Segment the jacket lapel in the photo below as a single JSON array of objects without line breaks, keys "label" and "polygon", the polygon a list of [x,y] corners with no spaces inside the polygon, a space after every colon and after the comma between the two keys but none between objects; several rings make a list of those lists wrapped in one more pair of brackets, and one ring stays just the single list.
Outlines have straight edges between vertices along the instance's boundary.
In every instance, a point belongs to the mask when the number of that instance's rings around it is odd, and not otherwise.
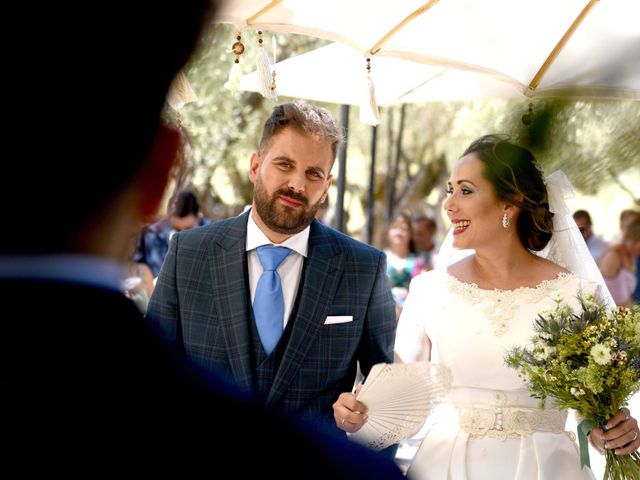
[{"label": "jacket lapel", "polygon": [[299,305],[293,325],[292,332],[280,365],[266,402],[267,407],[274,406],[284,395],[291,381],[300,368],[311,345],[314,341],[327,316],[343,270],[342,253],[329,230],[314,219],[311,225],[308,253]]},{"label": "jacket lapel", "polygon": [[217,300],[216,305],[218,318],[221,323],[227,351],[228,359],[234,379],[240,387],[250,392],[253,387],[253,381],[250,356],[251,348],[248,323],[251,319],[246,248],[246,232],[248,212],[229,221],[226,227],[218,232],[216,239],[209,244],[209,258],[217,259],[209,265],[213,280],[214,296]]}]

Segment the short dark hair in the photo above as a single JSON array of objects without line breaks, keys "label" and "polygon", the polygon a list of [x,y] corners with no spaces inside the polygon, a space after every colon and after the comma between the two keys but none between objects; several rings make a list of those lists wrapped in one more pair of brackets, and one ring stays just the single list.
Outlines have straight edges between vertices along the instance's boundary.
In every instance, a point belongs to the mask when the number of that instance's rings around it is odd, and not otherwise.
[{"label": "short dark hair", "polygon": [[521,242],[528,249],[536,251],[542,250],[550,240],[553,229],[552,219],[554,214],[549,211],[548,195],[541,168],[530,151],[511,142],[507,136],[492,134],[478,138],[466,149],[462,156],[472,153],[484,163],[483,177],[489,181],[493,186],[498,199],[515,205],[520,208],[516,229]]},{"label": "short dark hair", "polygon": [[573,219],[576,220],[580,218],[584,219],[586,220],[588,225],[591,226],[592,224],[592,220],[590,215],[587,210],[580,209],[582,210],[578,210],[573,213]]},{"label": "short dark hair", "polygon": [[432,218],[424,214],[418,214],[413,217],[412,222],[415,223],[422,223],[422,222],[426,223],[427,227],[432,230],[436,230],[437,229],[437,225],[436,221]]},{"label": "short dark hair", "polygon": [[170,215],[180,218],[183,218],[189,215],[198,215],[200,208],[197,198],[193,192],[189,190],[183,190],[178,193],[172,203],[172,206],[170,210]]}]

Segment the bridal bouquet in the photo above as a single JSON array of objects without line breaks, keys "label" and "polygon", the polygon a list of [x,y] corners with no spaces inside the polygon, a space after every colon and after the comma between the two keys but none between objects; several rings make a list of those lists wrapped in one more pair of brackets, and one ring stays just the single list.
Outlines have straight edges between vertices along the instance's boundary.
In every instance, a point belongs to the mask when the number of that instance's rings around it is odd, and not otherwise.
[{"label": "bridal bouquet", "polygon": [[[578,428],[582,465],[589,465],[587,435],[591,429],[604,424],[639,390],[640,360],[640,307],[622,308],[608,310],[595,302],[591,295],[578,295],[581,311],[577,313],[556,294],[554,311],[541,312],[535,321],[532,345],[525,347],[515,347],[508,351],[505,358],[507,365],[518,370],[533,397],[540,399],[542,408],[547,397],[552,397],[558,409],[575,409],[583,419]],[[619,456],[607,449],[604,480],[633,478],[640,479],[640,455],[636,452],[629,455]]]}]

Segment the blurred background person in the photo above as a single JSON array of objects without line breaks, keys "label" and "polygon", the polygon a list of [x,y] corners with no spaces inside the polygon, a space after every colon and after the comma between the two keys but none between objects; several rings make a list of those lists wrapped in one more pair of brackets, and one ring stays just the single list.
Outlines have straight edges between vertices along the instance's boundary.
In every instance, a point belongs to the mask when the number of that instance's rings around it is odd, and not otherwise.
[{"label": "blurred background person", "polygon": [[[631,223],[640,219],[640,210],[630,209],[626,209],[621,212],[620,217],[620,222],[621,238],[623,237],[626,230]],[[640,254],[636,260],[635,271],[637,281],[635,290],[632,294],[632,303],[636,304],[640,304]]]},{"label": "blurred background person", "polygon": [[147,264],[150,268],[155,279],[158,275],[161,267],[168,250],[170,240],[174,233],[199,226],[205,225],[210,222],[200,215],[200,205],[194,193],[189,190],[181,190],[170,203],[168,215],[158,222],[145,226],[140,234],[133,257],[133,261]]},{"label": "blurred background person", "polygon": [[121,272],[121,291],[136,304],[141,313],[145,314],[154,288],[154,276],[149,266],[144,263],[133,261],[133,255],[135,251],[136,242],[138,235],[131,236],[131,244],[129,257]]},{"label": "blurred background person", "polygon": [[412,238],[417,254],[423,258],[425,271],[433,268],[434,260],[437,250],[435,239],[437,228],[436,220],[424,214],[419,214],[412,219]]},{"label": "blurred background person", "polygon": [[615,301],[618,306],[630,306],[632,302],[632,295],[637,286],[637,277],[636,266],[640,252],[640,219],[635,219],[634,221],[626,225],[623,234],[622,241],[609,248],[601,257],[598,265],[606,283]]},{"label": "blurred background person", "polygon": [[127,267],[128,267],[125,273],[125,277],[122,282],[122,289],[125,295],[132,300],[143,314],[146,313],[149,300],[153,292],[154,284],[154,278],[150,267],[144,263],[129,261]]},{"label": "blurred background person", "polygon": [[388,228],[387,239],[387,248],[384,249],[387,259],[387,275],[390,281],[393,297],[396,303],[396,312],[398,317],[408,293],[410,283],[412,278],[421,273],[426,266],[424,259],[416,251],[412,237],[412,224],[410,216],[405,213],[400,213],[394,217]]},{"label": "blurred background person", "polygon": [[587,245],[589,251],[597,264],[604,251],[608,248],[607,242],[594,234],[592,228],[592,222],[590,214],[585,210],[578,210],[574,212],[573,217]]},{"label": "blurred background person", "polygon": [[619,220],[620,228],[620,239],[624,238],[624,235],[630,224],[640,219],[640,211],[632,209],[624,209],[620,214]]}]

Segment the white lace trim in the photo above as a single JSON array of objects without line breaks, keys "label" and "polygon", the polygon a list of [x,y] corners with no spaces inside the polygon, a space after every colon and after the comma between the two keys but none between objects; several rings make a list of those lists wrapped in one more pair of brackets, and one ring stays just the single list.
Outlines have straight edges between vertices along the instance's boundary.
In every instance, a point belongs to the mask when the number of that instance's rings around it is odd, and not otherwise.
[{"label": "white lace trim", "polygon": [[572,273],[560,272],[555,279],[545,280],[535,287],[522,287],[512,290],[491,289],[480,289],[476,283],[465,283],[446,272],[447,278],[447,286],[453,293],[458,294],[466,301],[473,305],[486,302],[483,313],[493,323],[495,336],[501,336],[507,331],[518,307],[523,304],[531,304],[536,303],[558,290],[560,286],[575,277]]},{"label": "white lace trim", "polygon": [[537,432],[563,433],[568,412],[553,409],[547,410],[528,408],[501,407],[497,405],[493,408],[485,406],[468,406],[459,408],[459,426],[472,437],[487,437],[503,439],[510,438],[515,438]]},{"label": "white lace trim", "polygon": [[496,390],[490,403],[482,403],[482,397],[478,396],[473,403],[452,401],[458,413],[460,427],[472,437],[487,437],[503,439],[514,438],[539,432],[563,433],[568,411],[551,408],[530,407],[523,405],[509,405],[517,399],[511,398],[504,391]]}]

